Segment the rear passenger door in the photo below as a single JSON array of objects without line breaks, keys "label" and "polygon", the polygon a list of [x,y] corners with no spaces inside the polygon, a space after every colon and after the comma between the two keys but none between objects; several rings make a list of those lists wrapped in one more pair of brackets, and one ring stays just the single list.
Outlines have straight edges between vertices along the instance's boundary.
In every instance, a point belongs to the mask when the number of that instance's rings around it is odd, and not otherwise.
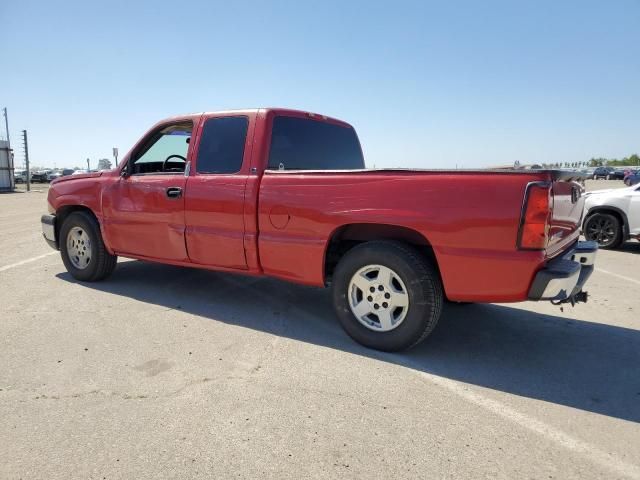
[{"label": "rear passenger door", "polygon": [[248,115],[216,114],[204,116],[199,127],[198,143],[194,162],[191,166],[187,182],[185,200],[185,236],[188,255],[191,262],[208,266],[238,269],[247,269],[244,245],[244,207],[245,187],[249,173],[250,143],[246,141],[250,137],[250,119]]}]

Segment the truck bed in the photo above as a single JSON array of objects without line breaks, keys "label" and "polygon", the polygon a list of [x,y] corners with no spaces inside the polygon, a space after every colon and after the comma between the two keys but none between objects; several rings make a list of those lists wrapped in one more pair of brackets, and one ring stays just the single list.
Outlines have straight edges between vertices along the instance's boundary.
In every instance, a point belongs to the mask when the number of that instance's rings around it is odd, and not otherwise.
[{"label": "truck bed", "polygon": [[[580,187],[571,181],[577,177],[574,173],[554,170],[450,170],[373,169],[369,170],[329,171],[266,170],[260,184],[258,224],[261,265],[266,273],[313,285],[323,285],[326,279],[324,252],[333,238],[352,235],[368,225],[384,232],[383,225],[419,233],[421,242],[434,253],[448,297],[453,301],[520,301],[526,298],[532,280],[537,270],[577,240],[582,203],[571,204],[571,192]],[[531,182],[553,182],[556,205],[552,227],[557,229],[548,250],[518,251],[517,241],[526,188]]]}]

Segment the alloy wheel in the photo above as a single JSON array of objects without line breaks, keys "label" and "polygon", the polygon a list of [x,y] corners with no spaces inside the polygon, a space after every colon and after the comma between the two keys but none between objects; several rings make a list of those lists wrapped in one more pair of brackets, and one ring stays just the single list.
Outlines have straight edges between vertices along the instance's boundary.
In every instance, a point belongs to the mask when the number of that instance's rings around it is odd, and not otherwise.
[{"label": "alloy wheel", "polygon": [[356,272],[351,279],[348,288],[348,299],[351,310],[358,321],[366,327],[374,331],[381,332],[391,331],[402,324],[409,310],[409,298],[407,288],[398,274],[387,266],[373,264],[365,266]]}]

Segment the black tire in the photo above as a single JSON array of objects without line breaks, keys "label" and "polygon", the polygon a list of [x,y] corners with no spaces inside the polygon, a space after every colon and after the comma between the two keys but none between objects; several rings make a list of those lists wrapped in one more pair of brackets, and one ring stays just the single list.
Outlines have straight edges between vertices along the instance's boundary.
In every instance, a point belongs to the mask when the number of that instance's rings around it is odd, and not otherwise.
[{"label": "black tire", "polygon": [[[63,262],[68,272],[75,278],[82,281],[92,282],[102,280],[111,275],[116,266],[117,260],[117,256],[112,255],[107,251],[102,238],[99,226],[96,220],[89,212],[79,211],[70,214],[64,221],[60,229],[59,240],[60,251]],[[90,258],[89,262],[85,268],[77,268],[72,262],[69,255],[67,244],[67,240],[70,230],[75,227],[78,227],[88,235],[90,239]]]},{"label": "black tire", "polygon": [[603,212],[598,212],[587,217],[584,224],[584,234],[587,240],[592,240],[597,242],[601,249],[614,249],[620,246],[624,239],[623,238],[622,226],[618,217],[612,214]]},{"label": "black tire", "polygon": [[[444,298],[442,285],[438,273],[426,258],[414,248],[401,242],[391,241],[371,241],[359,245],[351,249],[342,257],[333,274],[332,294],[335,311],[342,326],[349,336],[362,345],[373,349],[392,352],[406,350],[413,347],[425,339],[435,327],[441,314]],[[375,331],[362,324],[354,315],[349,304],[349,285],[354,274],[367,265],[379,265],[391,269],[402,281],[406,287],[409,303],[404,318],[398,326],[389,331]]]}]

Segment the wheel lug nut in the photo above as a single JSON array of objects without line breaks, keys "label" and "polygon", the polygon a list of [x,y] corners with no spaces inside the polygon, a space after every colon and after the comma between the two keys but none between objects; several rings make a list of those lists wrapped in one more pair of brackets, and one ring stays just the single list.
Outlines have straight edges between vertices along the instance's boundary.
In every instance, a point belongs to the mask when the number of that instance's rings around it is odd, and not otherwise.
[{"label": "wheel lug nut", "polygon": [[384,288],[381,284],[378,288],[379,291],[383,291],[384,289]]},{"label": "wheel lug nut", "polygon": [[389,299],[391,295],[389,294],[391,293],[385,293],[384,297],[387,299]]},{"label": "wheel lug nut", "polygon": [[370,303],[373,299],[373,298],[372,296],[368,296],[367,299]]},{"label": "wheel lug nut", "polygon": [[375,310],[379,309],[379,306],[376,302],[374,305],[374,309],[377,309]]},{"label": "wheel lug nut", "polygon": [[384,309],[388,308],[388,304],[387,302],[383,302],[382,306],[384,307],[382,308],[386,308]]},{"label": "wheel lug nut", "polygon": [[370,287],[370,291],[373,292],[375,291],[375,287],[371,286],[373,287]]}]

